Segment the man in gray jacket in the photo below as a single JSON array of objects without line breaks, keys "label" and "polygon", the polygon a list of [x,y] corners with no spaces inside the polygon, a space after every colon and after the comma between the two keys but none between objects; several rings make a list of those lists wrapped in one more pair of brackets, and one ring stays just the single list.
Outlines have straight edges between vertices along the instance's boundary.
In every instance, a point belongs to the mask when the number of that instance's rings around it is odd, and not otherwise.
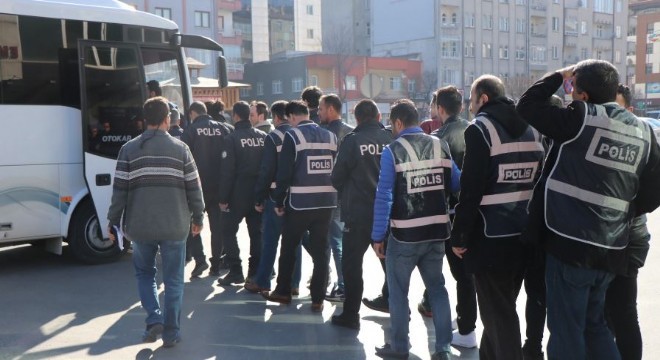
[{"label": "man in gray jacket", "polygon": [[[143,342],[155,342],[162,333],[163,347],[172,347],[180,341],[180,318],[184,284],[184,271],[186,239],[190,230],[195,236],[201,231],[203,224],[204,201],[196,165],[187,145],[168,134],[170,112],[165,98],[155,96],[144,103],[144,112],[147,128],[141,135],[122,146],[118,158],[114,180],[112,200],[108,213],[110,239],[116,242],[122,218],[123,222],[121,230],[126,238],[133,242],[133,258],[141,304],[147,313],[146,328],[142,338]],[[165,286],[164,305],[162,309],[159,303],[156,279],[156,253],[161,252],[163,279]]]}]

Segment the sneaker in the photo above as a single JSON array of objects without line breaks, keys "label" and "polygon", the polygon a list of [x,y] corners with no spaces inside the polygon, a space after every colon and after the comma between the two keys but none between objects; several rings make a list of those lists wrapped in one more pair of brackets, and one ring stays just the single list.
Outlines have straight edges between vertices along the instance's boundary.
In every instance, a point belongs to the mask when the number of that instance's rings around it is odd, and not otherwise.
[{"label": "sneaker", "polygon": [[362,299],[362,303],[368,308],[372,310],[378,311],[380,312],[389,313],[389,304],[388,299],[386,299],[382,294],[373,299],[364,298]]},{"label": "sneaker", "polygon": [[461,334],[456,330],[452,332],[452,338],[451,345],[466,348],[474,348],[477,346],[477,342],[476,335],[474,331],[464,335]]},{"label": "sneaker", "polygon": [[360,330],[360,320],[359,315],[355,316],[349,316],[343,313],[339,315],[333,315],[331,318],[331,323],[334,325],[340,326],[356,330]]},{"label": "sneaker", "polygon": [[178,336],[171,340],[163,340],[163,345],[161,345],[165,348],[171,348],[181,341],[181,338]]},{"label": "sneaker", "polygon": [[203,261],[196,262],[196,264],[194,268],[191,273],[191,277],[198,277],[202,275],[205,270],[209,269],[210,266],[208,264],[205,260]]},{"label": "sneaker", "polygon": [[343,302],[345,297],[343,289],[340,289],[336,283],[328,294],[326,294],[325,300],[332,302]]},{"label": "sneaker", "polygon": [[158,337],[162,335],[164,328],[163,324],[161,323],[157,323],[153,324],[147,325],[146,329],[143,334],[142,338],[142,342],[147,343],[152,343],[156,341],[157,341]]},{"label": "sneaker", "polygon": [[429,317],[429,318],[433,317],[433,314],[431,308],[423,301],[419,303],[417,308],[419,313],[423,316],[425,317]]},{"label": "sneaker", "polygon": [[213,265],[213,263],[210,267],[209,272],[209,276],[218,277],[220,276],[220,270],[219,265]]},{"label": "sneaker", "polygon": [[218,279],[218,284],[220,285],[227,286],[235,284],[240,284],[245,282],[245,279],[242,273],[238,272],[234,272],[230,271],[225,277],[221,278]]}]

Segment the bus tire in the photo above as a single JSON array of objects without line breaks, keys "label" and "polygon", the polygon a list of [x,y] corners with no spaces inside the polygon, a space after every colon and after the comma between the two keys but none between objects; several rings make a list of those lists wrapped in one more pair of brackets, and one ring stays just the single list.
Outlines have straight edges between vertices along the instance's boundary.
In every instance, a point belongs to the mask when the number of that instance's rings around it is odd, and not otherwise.
[{"label": "bus tire", "polygon": [[103,239],[99,221],[92,201],[88,198],[82,201],[75,210],[69,226],[68,238],[67,239],[71,253],[76,260],[89,264],[99,264],[111,262],[118,260],[122,254],[122,251],[108,239]]}]

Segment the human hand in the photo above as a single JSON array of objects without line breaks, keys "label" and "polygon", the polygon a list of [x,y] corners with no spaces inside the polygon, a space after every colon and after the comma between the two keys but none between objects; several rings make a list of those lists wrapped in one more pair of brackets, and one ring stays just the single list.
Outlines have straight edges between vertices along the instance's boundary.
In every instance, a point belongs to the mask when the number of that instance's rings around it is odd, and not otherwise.
[{"label": "human hand", "polygon": [[455,255],[462,260],[464,253],[466,253],[468,249],[464,247],[452,247],[452,250]]},{"label": "human hand", "polygon": [[255,206],[254,207],[257,212],[262,213],[264,209],[264,208],[263,204],[255,204]]},{"label": "human hand", "polygon": [[219,206],[221,210],[221,211],[226,212],[227,212],[229,207],[228,203],[220,203]]},{"label": "human hand", "polygon": [[112,225],[109,225],[108,228],[108,232],[110,241],[114,242],[113,243],[117,240],[113,232],[113,230]]},{"label": "human hand", "polygon": [[286,213],[285,212],[284,207],[275,207],[274,210],[277,215],[281,217],[282,216]]},{"label": "human hand", "polygon": [[383,259],[385,258],[385,251],[384,242],[373,242],[372,245],[372,247],[378,258]]},{"label": "human hand", "polygon": [[199,224],[201,225],[195,224],[193,223],[191,226],[191,231],[193,236],[196,236],[200,234],[203,227],[203,225]]}]

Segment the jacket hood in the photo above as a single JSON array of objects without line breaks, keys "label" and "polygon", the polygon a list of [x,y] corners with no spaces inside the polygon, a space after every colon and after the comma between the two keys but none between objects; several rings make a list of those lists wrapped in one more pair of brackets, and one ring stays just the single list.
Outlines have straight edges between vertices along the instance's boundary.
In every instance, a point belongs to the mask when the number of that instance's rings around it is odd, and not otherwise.
[{"label": "jacket hood", "polygon": [[479,113],[486,113],[490,119],[498,122],[505,130],[510,135],[514,138],[521,136],[526,130],[528,125],[518,114],[515,109],[514,101],[506,97],[498,97],[490,101],[489,101],[480,108]]}]

